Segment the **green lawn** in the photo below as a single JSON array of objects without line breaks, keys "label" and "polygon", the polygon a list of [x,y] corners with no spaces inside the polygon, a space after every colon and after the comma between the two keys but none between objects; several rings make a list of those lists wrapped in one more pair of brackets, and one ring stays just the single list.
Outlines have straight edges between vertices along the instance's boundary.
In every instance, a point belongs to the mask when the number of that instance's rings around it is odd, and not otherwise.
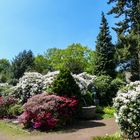
[{"label": "green lawn", "polygon": [[108,136],[100,137],[93,137],[93,139],[91,140],[123,140],[120,135],[121,134],[117,133],[116,134]]},{"label": "green lawn", "polygon": [[11,123],[5,122],[7,121],[0,120],[0,132],[1,132],[7,135],[11,136],[15,137],[14,136],[18,137],[19,136],[27,136],[31,134],[27,131],[21,128],[20,126],[16,125],[15,125]]}]

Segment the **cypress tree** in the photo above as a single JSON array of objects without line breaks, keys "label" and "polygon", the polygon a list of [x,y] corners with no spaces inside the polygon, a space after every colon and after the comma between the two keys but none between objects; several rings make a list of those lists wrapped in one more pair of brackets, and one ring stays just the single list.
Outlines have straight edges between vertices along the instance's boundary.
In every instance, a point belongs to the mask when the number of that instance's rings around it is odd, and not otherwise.
[{"label": "cypress tree", "polygon": [[97,37],[96,48],[95,61],[95,65],[94,74],[99,75],[99,76],[102,75],[108,75],[112,77],[116,76],[115,75],[115,67],[114,54],[115,50],[113,45],[112,42],[112,38],[111,38],[108,24],[107,20],[103,12],[102,14],[102,18],[101,22],[100,31]]}]

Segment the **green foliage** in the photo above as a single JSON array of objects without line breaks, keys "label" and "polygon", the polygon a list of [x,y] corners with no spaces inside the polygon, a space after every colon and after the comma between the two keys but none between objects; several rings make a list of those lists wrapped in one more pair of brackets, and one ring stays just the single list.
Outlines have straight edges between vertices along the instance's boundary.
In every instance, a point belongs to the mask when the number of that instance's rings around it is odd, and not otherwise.
[{"label": "green foliage", "polygon": [[21,52],[13,59],[12,64],[12,68],[13,78],[18,79],[23,76],[24,72],[25,72],[32,69],[34,62],[34,58],[33,54],[31,50],[28,51],[24,50],[25,51]]},{"label": "green foliage", "polygon": [[122,88],[122,87],[126,85],[126,82],[125,82],[119,78],[115,78],[117,79],[112,80],[111,84],[112,88],[112,91],[115,93],[117,93],[118,90]]},{"label": "green foliage", "polygon": [[111,103],[113,95],[112,91],[111,90],[111,84],[112,78],[110,76],[102,75],[98,77],[97,77],[94,82],[97,93],[97,97],[100,101],[101,104],[107,104]]},{"label": "green foliage", "polygon": [[6,59],[0,59],[0,82],[4,83],[8,81],[11,77],[12,73],[11,75],[11,66],[10,62]]},{"label": "green foliage", "polygon": [[117,18],[121,17],[121,22],[120,20],[117,24],[116,22],[117,27],[113,29],[118,32],[116,33],[120,34],[128,32],[131,30],[133,30],[137,32],[138,31],[138,27],[140,24],[140,4],[139,0],[124,0],[126,1],[122,0],[108,0],[108,4],[113,4],[113,6],[109,12],[107,13],[111,14],[115,14],[116,19]]},{"label": "green foliage", "polygon": [[114,116],[115,110],[115,108],[108,106],[106,107],[104,107],[103,111],[105,114],[109,114]]},{"label": "green foliage", "polygon": [[108,25],[107,21],[105,17],[104,13],[102,13],[102,19],[100,29],[100,31],[97,38],[96,47],[95,64],[94,74],[97,75],[108,75],[112,77],[115,77],[115,62],[114,58],[115,50],[113,45],[111,41],[111,38]]},{"label": "green foliage", "polygon": [[61,68],[60,72],[57,77],[56,80],[55,79],[52,85],[52,90],[55,94],[56,93],[61,96],[66,96],[70,97],[75,96],[79,97],[80,95],[80,91],[79,87],[76,83],[69,70],[65,69],[62,70]]},{"label": "green foliage", "polygon": [[18,79],[13,79],[15,78],[11,79],[8,81],[9,86],[10,85],[16,86],[19,81]]},{"label": "green foliage", "polygon": [[96,114],[97,118],[103,119],[107,118],[111,118],[114,117],[115,109],[112,107],[108,106],[102,107],[104,106],[96,106],[96,112],[97,116]]},{"label": "green foliage", "polygon": [[132,75],[130,79],[130,80],[135,81],[135,80],[139,80],[139,62],[138,47],[137,49],[138,45],[137,37],[134,32],[132,32],[129,34],[124,36],[122,35],[119,36],[119,38],[118,42],[116,46],[116,58],[121,71],[130,71]]},{"label": "green foliage", "polygon": [[77,73],[75,74],[81,73],[85,71],[92,73],[93,69],[94,56],[94,52],[86,47],[81,45],[82,44],[73,44],[64,49],[58,49],[54,48],[47,50],[47,52],[45,54],[45,58],[48,60],[51,70],[58,70],[66,67],[73,73]]},{"label": "green foliage", "polygon": [[100,137],[99,136],[97,137],[93,137],[93,139],[91,140],[123,140],[123,139],[119,133],[117,133],[112,135]]},{"label": "green foliage", "polygon": [[36,70],[34,71],[44,74],[46,74],[50,69],[51,71],[48,60],[42,55],[39,55],[35,57],[33,70]]},{"label": "green foliage", "polygon": [[23,109],[22,105],[18,104],[16,104],[12,106],[8,109],[8,114],[10,114],[10,116],[16,116],[20,115],[23,111]]},{"label": "green foliage", "polygon": [[9,85],[3,85],[5,86],[0,86],[0,96],[7,96],[11,93],[12,89],[10,88],[13,86]]},{"label": "green foliage", "polygon": [[93,93],[92,95],[89,91],[87,94],[83,95],[82,96],[83,102],[83,106],[89,106],[94,105],[93,95],[92,97]]},{"label": "green foliage", "polygon": [[4,133],[6,136],[11,137],[8,139],[21,139],[21,137],[30,136],[30,133],[27,131],[23,129],[18,125],[16,125],[12,123],[6,122],[8,121],[0,120],[0,132]]},{"label": "green foliage", "polygon": [[113,6],[109,12],[109,14],[115,14],[116,19],[117,18],[121,17],[119,23],[118,21],[115,25],[117,26],[113,29],[117,32],[118,36],[117,51],[116,57],[117,56],[118,58],[118,62],[121,63],[129,64],[127,67],[131,73],[132,74],[131,81],[140,80],[140,19],[140,1],[138,0],[109,0],[108,4],[113,4]]}]

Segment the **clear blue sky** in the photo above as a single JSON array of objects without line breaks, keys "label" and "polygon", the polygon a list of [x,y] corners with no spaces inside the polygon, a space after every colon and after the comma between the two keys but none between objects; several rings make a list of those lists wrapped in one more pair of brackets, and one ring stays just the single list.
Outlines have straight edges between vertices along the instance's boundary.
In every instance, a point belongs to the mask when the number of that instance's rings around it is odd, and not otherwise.
[{"label": "clear blue sky", "polygon": [[[38,54],[42,54],[49,48],[55,47],[60,48],[64,48],[73,43],[80,43],[89,47],[90,48],[95,49],[95,43],[96,39],[99,29],[101,18],[101,11],[107,12],[111,7],[107,5],[107,0],[0,0],[0,58],[6,58],[11,59],[21,51],[25,49],[27,50],[31,49],[35,55]],[[111,16],[107,16],[108,21],[110,26],[114,26],[115,19]],[[115,40],[115,34],[111,29],[111,33],[113,37],[113,40]]]}]

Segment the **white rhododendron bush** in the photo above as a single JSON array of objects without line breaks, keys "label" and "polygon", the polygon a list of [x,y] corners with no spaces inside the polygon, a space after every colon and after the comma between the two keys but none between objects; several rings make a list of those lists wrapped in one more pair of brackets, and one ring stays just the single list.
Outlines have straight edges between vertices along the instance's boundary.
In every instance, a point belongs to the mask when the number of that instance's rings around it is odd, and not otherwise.
[{"label": "white rhododendron bush", "polygon": [[34,95],[42,93],[42,92],[44,89],[45,85],[43,81],[44,80],[42,75],[40,73],[34,72],[27,72],[29,73],[25,73],[23,77],[19,79],[19,84],[18,82],[17,86],[13,87],[13,91],[12,95],[13,94],[18,98],[22,101],[20,102],[26,102],[28,98],[29,98]]},{"label": "white rhododendron bush", "polygon": [[[53,82],[56,78],[59,73],[59,71],[54,71],[56,72],[49,72],[48,74],[44,75],[41,74],[36,72],[29,72],[25,73],[23,77],[19,79],[19,83],[14,87],[13,88],[13,93],[17,98],[21,99],[21,102],[26,102],[28,98],[29,98],[34,95],[39,94],[48,89],[51,88]],[[92,90],[93,86],[94,88],[93,82],[96,78],[96,76],[90,75],[84,72],[85,73],[77,74],[79,75],[73,74],[72,74],[77,84],[78,84],[81,91],[81,94],[86,94],[89,89]]]},{"label": "white rhododendron bush", "polygon": [[116,120],[120,128],[123,133],[124,134],[130,138],[133,138],[140,137],[140,81],[135,81],[137,82],[132,82],[125,87],[124,89],[119,91],[116,98],[114,100],[114,106],[116,109],[116,115],[115,113]]}]

